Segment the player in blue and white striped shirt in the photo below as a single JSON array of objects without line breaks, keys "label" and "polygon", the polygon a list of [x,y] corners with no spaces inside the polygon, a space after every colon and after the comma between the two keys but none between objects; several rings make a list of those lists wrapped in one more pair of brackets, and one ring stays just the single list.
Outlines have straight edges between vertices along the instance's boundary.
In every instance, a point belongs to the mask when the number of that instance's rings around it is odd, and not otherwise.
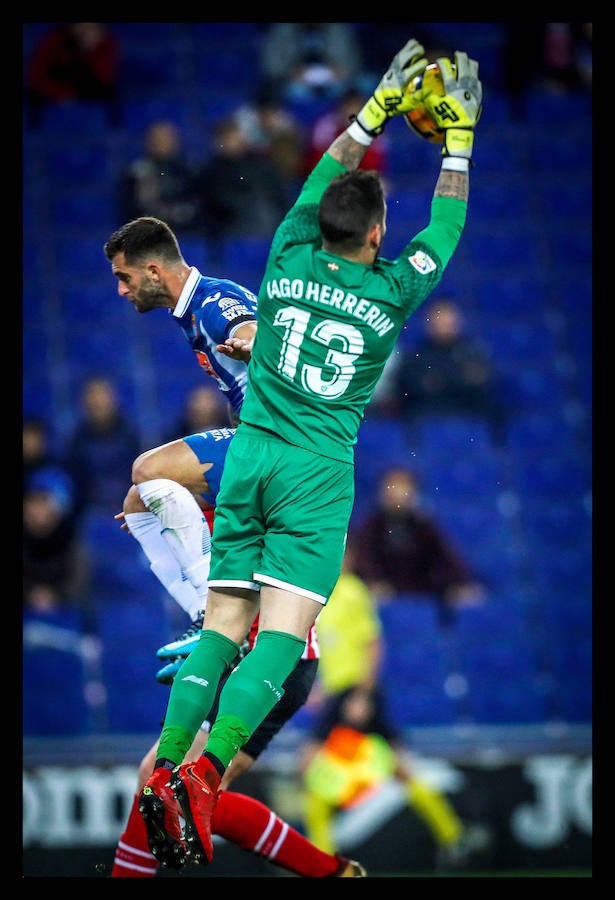
[{"label": "player in blue and white striped shirt", "polygon": [[[229,405],[231,423],[238,420],[245,392],[249,352],[256,330],[256,298],[253,292],[231,280],[205,276],[185,261],[175,235],[166,223],[153,217],[141,217],[125,224],[111,235],[103,247],[118,283],[118,293],[141,313],[164,307],[180,327],[205,374],[213,378]],[[209,530],[203,516],[195,509],[194,498],[203,509],[204,466],[210,467],[211,459],[200,458],[196,444],[180,439],[146,451],[133,462],[131,479],[143,502],[143,518],[138,532],[131,530],[148,556],[148,525],[152,532],[163,522],[174,545],[173,549],[187,580],[169,584],[164,560],[159,561],[160,572],[154,572],[193,621],[205,605],[209,564],[200,551],[204,541],[209,544]],[[249,350],[232,352],[225,343],[230,337]]]}]

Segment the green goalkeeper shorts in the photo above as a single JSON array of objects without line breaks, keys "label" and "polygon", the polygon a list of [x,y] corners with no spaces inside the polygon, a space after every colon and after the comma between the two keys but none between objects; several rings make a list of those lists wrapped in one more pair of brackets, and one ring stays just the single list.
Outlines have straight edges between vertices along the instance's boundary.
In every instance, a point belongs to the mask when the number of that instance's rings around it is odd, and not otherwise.
[{"label": "green goalkeeper shorts", "polygon": [[290,444],[267,432],[241,424],[228,450],[215,512],[209,587],[260,588],[260,584],[270,584],[326,604],[340,574],[348,526],[354,502],[354,467]]}]

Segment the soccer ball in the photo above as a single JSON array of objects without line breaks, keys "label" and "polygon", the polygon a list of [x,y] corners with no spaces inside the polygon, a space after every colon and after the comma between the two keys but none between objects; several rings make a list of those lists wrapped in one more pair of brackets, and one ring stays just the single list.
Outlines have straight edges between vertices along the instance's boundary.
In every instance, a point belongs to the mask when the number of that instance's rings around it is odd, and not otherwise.
[{"label": "soccer ball", "polygon": [[[444,129],[439,128],[428,113],[422,103],[418,108],[411,110],[403,115],[406,124],[421,137],[434,144],[443,144],[445,139]],[[427,89],[429,94],[433,93],[439,96],[445,96],[445,91],[439,66],[436,62],[428,65],[423,74],[416,77],[410,84],[407,89],[410,93],[422,89]],[[453,72],[455,74],[455,65],[451,63]]]}]

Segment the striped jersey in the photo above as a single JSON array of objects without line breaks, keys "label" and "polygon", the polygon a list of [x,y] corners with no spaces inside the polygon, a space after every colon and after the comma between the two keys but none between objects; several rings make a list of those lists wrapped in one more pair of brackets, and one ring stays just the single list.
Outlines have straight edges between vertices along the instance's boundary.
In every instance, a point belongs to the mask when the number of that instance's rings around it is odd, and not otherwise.
[{"label": "striped jersey", "polygon": [[216,346],[225,342],[227,338],[232,337],[240,325],[256,320],[257,299],[255,294],[247,288],[230,280],[204,276],[194,266],[191,271],[174,310],[169,313],[175,318],[196,355],[197,361],[207,375],[212,376],[234,411],[239,414],[243,402],[247,381],[247,364],[240,360],[233,360],[217,351]]}]

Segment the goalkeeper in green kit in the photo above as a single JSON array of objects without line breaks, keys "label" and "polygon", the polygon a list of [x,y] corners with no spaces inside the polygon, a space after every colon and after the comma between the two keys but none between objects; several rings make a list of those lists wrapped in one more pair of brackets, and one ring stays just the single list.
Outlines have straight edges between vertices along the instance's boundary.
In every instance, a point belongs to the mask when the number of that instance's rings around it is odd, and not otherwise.
[{"label": "goalkeeper in green kit", "polygon": [[[454,62],[439,58],[445,96],[426,95],[408,88],[427,66],[422,45],[410,39],[396,56],[372,96],[343,133],[335,139],[306,180],[301,193],[275,233],[258,297],[258,328],[253,344],[241,420],[228,453],[218,497],[206,613],[200,641],[175,676],[153,774],[142,790],[140,805],[151,851],[161,863],[184,853],[189,861],[207,864],[213,855],[210,821],[222,775],[242,746],[281,697],[283,683],[303,653],[307,632],[331,594],[340,572],[354,496],[354,446],[366,406],[406,320],[436,287],[460,240],[466,217],[474,127],[481,112],[482,92],[477,63],[459,51]],[[380,257],[386,227],[386,204],[379,175],[357,168],[368,146],[383,130],[390,118],[422,105],[445,135],[428,225],[412,237],[395,260]],[[218,714],[203,755],[196,763],[181,763],[212,703],[220,677],[236,658],[242,642],[259,611],[259,632],[255,647],[236,667],[221,692]],[[246,351],[240,340],[228,339],[228,356]],[[177,813],[185,820],[182,834]]]}]

